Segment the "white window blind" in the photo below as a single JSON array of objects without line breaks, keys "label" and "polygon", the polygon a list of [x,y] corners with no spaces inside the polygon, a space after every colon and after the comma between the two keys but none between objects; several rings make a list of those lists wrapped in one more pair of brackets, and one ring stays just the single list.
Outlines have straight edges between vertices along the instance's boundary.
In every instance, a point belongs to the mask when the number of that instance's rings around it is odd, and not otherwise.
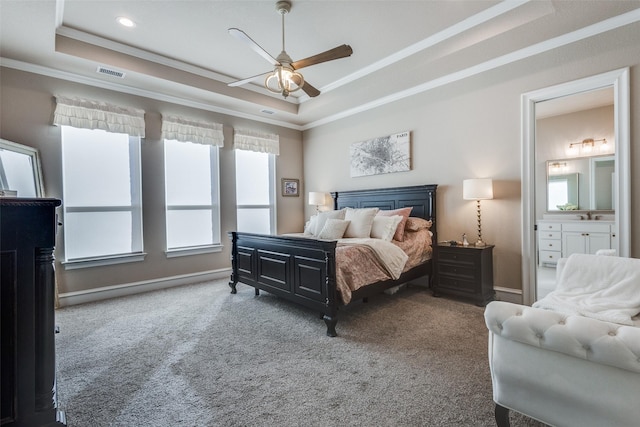
[{"label": "white window blind", "polygon": [[276,228],[275,199],[275,155],[273,154],[235,149],[236,169],[237,230],[239,231],[266,234],[275,234]]},{"label": "white window blind", "polygon": [[63,197],[65,254],[66,268],[73,268],[129,261],[142,260],[143,255],[142,217],[141,194],[140,138],[121,133],[112,133],[97,129],[80,129],[69,126],[62,126]]},{"label": "white window blind", "polygon": [[279,135],[259,132],[251,130],[241,129],[234,129],[234,149],[252,151],[279,155]]},{"label": "white window blind", "polygon": [[181,142],[187,142],[212,145],[220,147],[224,145],[223,125],[218,123],[195,120],[174,116],[163,116],[162,123],[162,138],[166,140],[175,140]]},{"label": "white window blind", "polygon": [[105,102],[57,95],[56,98],[56,108],[54,114],[53,124],[61,126],[69,126],[82,129],[98,129],[114,133],[120,133],[143,138],[145,137],[145,131],[144,110],[130,107],[120,106]]}]

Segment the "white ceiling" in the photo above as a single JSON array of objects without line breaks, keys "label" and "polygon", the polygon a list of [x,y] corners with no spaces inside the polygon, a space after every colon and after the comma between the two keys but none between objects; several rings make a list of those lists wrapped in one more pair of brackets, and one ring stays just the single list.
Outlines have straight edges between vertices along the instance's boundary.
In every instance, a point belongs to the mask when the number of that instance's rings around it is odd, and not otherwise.
[{"label": "white ceiling", "polygon": [[[240,28],[274,57],[281,51],[281,19],[272,0],[245,1],[163,0],[0,0],[0,53],[2,65],[102,87],[273,123],[297,129],[306,129],[535,55],[551,49],[640,21],[640,1],[526,0],[495,1],[483,0],[373,1],[357,0],[294,0],[291,12],[285,17],[287,53],[296,61],[343,44],[349,44],[354,50],[353,56],[301,69],[305,79],[323,92],[317,98],[310,98],[303,94],[284,99],[265,90],[260,79],[241,87],[229,88],[226,83],[268,71],[272,65],[226,32],[231,27]],[[96,73],[98,66],[125,72],[123,79]],[[118,16],[127,16],[137,23],[134,29],[124,28],[115,21]]]}]

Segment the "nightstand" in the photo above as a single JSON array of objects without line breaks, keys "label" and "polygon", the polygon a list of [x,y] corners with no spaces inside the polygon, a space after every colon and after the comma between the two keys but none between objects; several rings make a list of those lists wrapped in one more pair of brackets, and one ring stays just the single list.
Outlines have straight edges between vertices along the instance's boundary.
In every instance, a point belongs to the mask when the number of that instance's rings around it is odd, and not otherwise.
[{"label": "nightstand", "polygon": [[492,254],[494,245],[488,245],[483,247],[467,246],[451,246],[447,244],[439,244],[436,249],[435,262],[436,272],[432,287],[433,295],[450,294],[474,300],[476,305],[483,306],[488,302],[494,299],[493,280],[493,258]]}]

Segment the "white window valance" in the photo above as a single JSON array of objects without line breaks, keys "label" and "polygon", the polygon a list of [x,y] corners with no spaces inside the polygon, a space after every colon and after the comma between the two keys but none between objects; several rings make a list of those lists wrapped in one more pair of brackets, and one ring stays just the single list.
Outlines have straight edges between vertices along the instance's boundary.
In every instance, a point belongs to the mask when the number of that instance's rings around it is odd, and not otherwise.
[{"label": "white window valance", "polygon": [[58,125],[71,126],[76,128],[91,129],[99,129],[115,133],[123,133],[132,136],[145,137],[145,129],[144,110],[130,107],[125,107],[112,104],[105,102],[72,97],[59,96],[55,96],[57,105],[54,114],[53,124]]},{"label": "white window valance", "polygon": [[218,123],[195,120],[174,116],[163,116],[162,121],[162,139],[176,140],[182,142],[188,142],[211,145],[222,147],[224,144],[223,125]]},{"label": "white window valance", "polygon": [[279,135],[275,134],[262,133],[256,131],[241,129],[234,129],[234,149],[238,149],[252,151],[261,152],[279,155]]}]

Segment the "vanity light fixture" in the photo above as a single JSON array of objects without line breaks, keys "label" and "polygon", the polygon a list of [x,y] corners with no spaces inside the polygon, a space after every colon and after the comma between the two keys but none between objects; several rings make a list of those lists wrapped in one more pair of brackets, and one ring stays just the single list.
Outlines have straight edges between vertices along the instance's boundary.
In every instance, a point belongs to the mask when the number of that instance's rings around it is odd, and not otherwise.
[{"label": "vanity light fixture", "polygon": [[557,173],[566,169],[567,165],[567,163],[565,162],[554,162],[549,165],[550,171],[551,172]]},{"label": "vanity light fixture", "polygon": [[463,181],[463,199],[468,200],[477,200],[477,217],[478,239],[474,246],[481,247],[487,246],[482,239],[481,228],[481,212],[480,201],[483,200],[493,199],[493,188],[492,179],[484,178],[486,179],[467,179]]},{"label": "vanity light fixture", "polygon": [[579,154],[591,154],[595,149],[597,142],[600,142],[600,151],[607,151],[607,141],[605,138],[599,139],[587,138],[580,142],[570,143],[568,153],[575,156]]}]

